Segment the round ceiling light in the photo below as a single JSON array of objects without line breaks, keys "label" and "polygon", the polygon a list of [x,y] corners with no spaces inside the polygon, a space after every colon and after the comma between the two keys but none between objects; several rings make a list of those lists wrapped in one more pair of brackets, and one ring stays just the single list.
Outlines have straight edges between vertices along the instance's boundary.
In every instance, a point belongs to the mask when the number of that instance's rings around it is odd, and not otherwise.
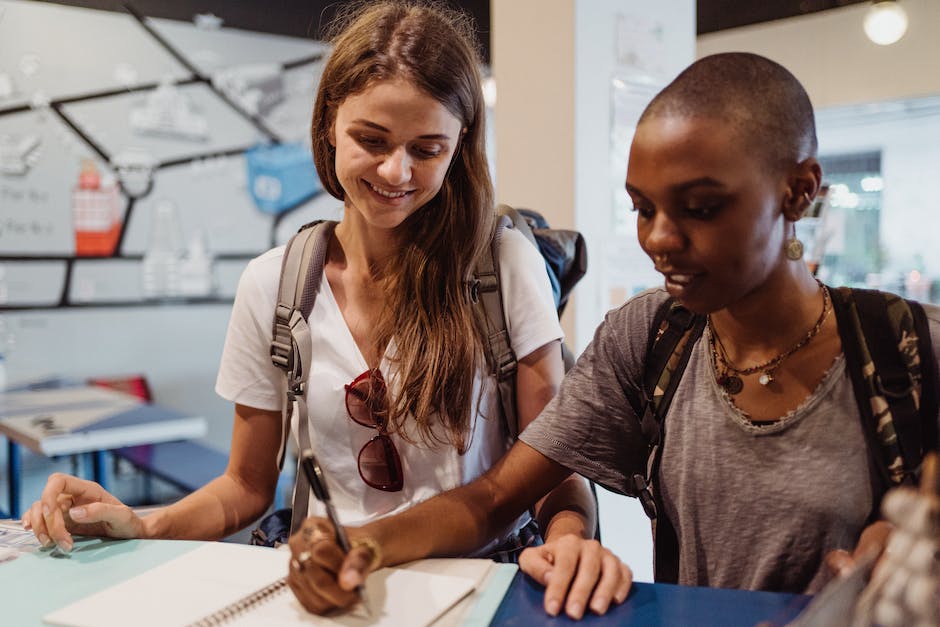
[{"label": "round ceiling light", "polygon": [[864,30],[869,39],[877,45],[890,45],[901,39],[907,30],[908,20],[906,12],[895,0],[875,0],[864,19]]}]

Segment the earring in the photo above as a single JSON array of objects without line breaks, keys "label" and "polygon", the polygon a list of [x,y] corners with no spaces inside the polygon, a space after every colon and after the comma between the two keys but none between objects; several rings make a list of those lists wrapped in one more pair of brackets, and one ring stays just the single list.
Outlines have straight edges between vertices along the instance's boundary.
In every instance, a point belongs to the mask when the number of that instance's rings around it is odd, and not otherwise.
[{"label": "earring", "polygon": [[793,232],[791,237],[786,240],[785,245],[785,252],[788,259],[795,261],[802,259],[804,251],[803,243],[796,235],[795,223],[792,224]]}]

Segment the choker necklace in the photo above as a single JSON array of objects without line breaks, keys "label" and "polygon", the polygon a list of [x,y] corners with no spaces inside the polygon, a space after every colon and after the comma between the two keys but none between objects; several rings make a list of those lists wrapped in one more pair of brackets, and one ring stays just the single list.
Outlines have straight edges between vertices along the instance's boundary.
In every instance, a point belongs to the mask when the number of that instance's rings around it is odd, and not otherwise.
[{"label": "choker necklace", "polygon": [[717,383],[730,395],[737,395],[743,388],[743,382],[741,377],[761,372],[758,382],[764,387],[774,381],[775,372],[786,359],[805,346],[818,334],[832,309],[831,304],[831,299],[828,288],[817,280],[823,295],[823,309],[814,326],[794,345],[767,361],[747,368],[739,368],[732,363],[722,342],[712,325],[710,315],[708,319],[708,333],[713,362],[717,375]]}]

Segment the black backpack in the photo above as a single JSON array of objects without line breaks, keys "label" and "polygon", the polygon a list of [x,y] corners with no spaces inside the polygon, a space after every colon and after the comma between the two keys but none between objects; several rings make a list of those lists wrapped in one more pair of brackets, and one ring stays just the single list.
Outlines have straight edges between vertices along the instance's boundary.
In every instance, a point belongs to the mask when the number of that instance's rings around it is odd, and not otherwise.
[{"label": "black backpack", "polygon": [[[871,520],[877,519],[882,496],[890,488],[897,485],[916,485],[925,453],[937,449],[938,371],[924,309],[916,302],[883,292],[842,287],[830,289],[846,363],[860,413],[869,455],[873,500]],[[706,322],[706,316],[692,313],[670,297],[657,310],[649,334],[643,378],[643,398],[628,398],[639,417],[641,429],[647,444],[647,460],[631,477],[631,491],[640,501],[654,528],[655,581],[674,583],[678,581],[678,541],[672,524],[665,515],[656,485],[668,409],[696,340],[702,335]]]}]

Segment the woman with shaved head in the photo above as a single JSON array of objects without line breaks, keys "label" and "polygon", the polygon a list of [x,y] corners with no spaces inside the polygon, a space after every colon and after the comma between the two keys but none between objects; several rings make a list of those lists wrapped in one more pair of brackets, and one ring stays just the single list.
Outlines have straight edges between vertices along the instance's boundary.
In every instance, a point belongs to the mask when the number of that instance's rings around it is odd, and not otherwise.
[{"label": "woman with shaved head", "polygon": [[[811,102],[797,79],[779,64],[754,54],[734,53],[709,56],[694,63],[653,99],[640,119],[630,152],[626,186],[637,214],[639,243],[665,278],[665,288],[650,289],[609,313],[555,397],[506,456],[479,480],[431,500],[401,515],[356,530],[375,539],[394,562],[464,550],[476,534],[493,533],[573,471],[621,493],[637,494],[635,468],[645,466],[648,451],[641,408],[631,399],[642,398],[648,345],[657,311],[669,297],[704,322],[701,336],[689,341],[689,358],[665,416],[659,461],[651,478],[658,511],[657,534],[667,525],[675,530],[675,554],[657,556],[657,579],[693,585],[796,592],[817,592],[834,568],[852,561],[851,554],[879,548],[891,528],[876,517],[878,494],[868,474],[879,452],[868,448],[841,341],[832,290],[816,280],[803,260],[794,225],[820,192],[821,176]],[[580,617],[586,608],[603,613],[611,599],[623,599],[623,590],[595,563],[556,559],[558,541],[524,552],[519,564],[546,587],[545,610]],[[345,590],[362,580],[368,560],[352,551],[337,579]],[[940,307],[925,306],[934,353],[940,349]],[[936,388],[935,359],[925,371]]]}]

